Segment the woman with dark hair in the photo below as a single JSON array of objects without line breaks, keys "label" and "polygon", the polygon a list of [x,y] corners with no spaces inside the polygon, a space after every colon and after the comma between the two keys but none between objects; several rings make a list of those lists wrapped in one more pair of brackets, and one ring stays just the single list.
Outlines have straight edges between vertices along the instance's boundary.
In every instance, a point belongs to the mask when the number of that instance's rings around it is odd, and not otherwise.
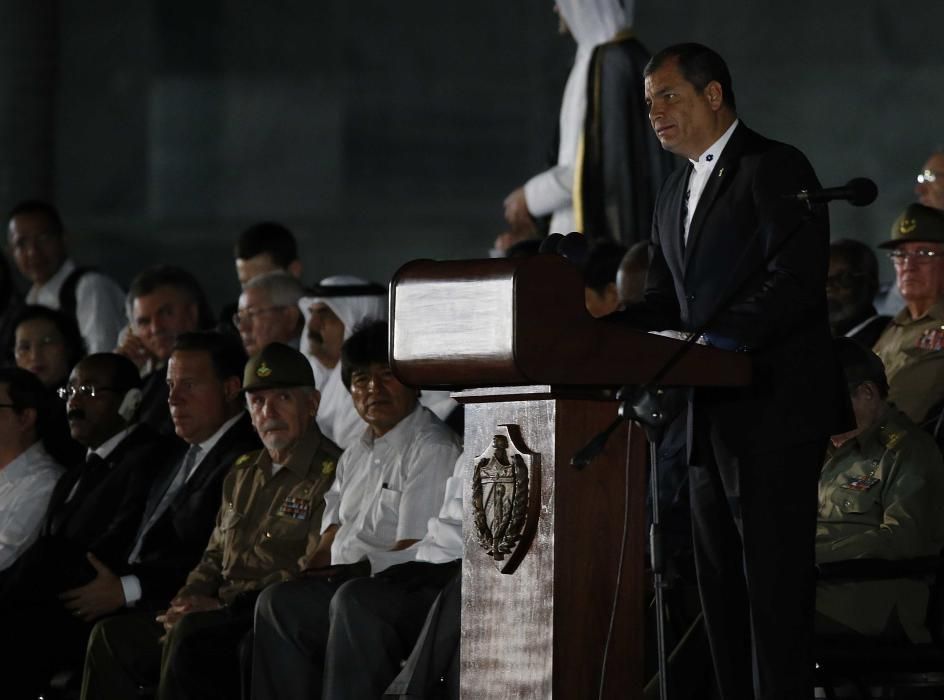
[{"label": "woman with dark hair", "polygon": [[17,366],[29,371],[38,377],[49,393],[49,402],[57,406],[50,417],[49,436],[44,436],[49,452],[62,464],[70,466],[83,459],[84,449],[71,438],[64,405],[56,395],[57,389],[67,383],[71,370],[86,354],[85,344],[75,320],[61,312],[46,307],[30,305],[22,309],[14,324],[13,354]]},{"label": "woman with dark hair", "polygon": [[14,282],[10,266],[5,256],[0,251],[0,355],[0,364],[12,359],[11,347],[16,320],[23,307],[22,298]]}]

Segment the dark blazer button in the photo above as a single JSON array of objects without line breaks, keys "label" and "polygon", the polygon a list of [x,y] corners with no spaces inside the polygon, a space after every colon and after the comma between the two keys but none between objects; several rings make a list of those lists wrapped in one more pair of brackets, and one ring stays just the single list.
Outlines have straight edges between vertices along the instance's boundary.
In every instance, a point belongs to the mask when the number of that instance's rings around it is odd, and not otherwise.
[{"label": "dark blazer button", "polygon": [[687,296],[687,301],[692,302],[694,302],[696,298],[694,294],[691,294]]}]

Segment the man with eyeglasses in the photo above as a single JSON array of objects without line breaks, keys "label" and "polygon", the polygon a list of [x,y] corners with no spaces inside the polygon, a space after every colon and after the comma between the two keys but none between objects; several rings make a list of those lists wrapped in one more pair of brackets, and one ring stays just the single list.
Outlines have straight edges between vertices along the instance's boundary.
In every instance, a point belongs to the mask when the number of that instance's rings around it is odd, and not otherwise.
[{"label": "man with eyeglasses", "polygon": [[46,389],[35,374],[19,368],[1,368],[0,373],[0,570],[8,569],[37,538],[53,490],[63,470],[46,450],[42,439],[50,418]]},{"label": "man with eyeglasses", "polygon": [[141,381],[134,363],[122,356],[106,352],[87,356],[74,369],[60,394],[65,400],[72,437],[88,449],[85,462],[70,469],[55,485],[40,537],[0,579],[0,616],[10,643],[0,659],[5,698],[35,698],[56,669],[80,661],[89,627],[80,610],[70,610],[60,598],[63,592],[93,581],[100,566],[117,567],[125,560],[136,533],[158,462],[167,452],[166,440],[135,420]]},{"label": "man with eyeglasses", "polygon": [[879,248],[890,249],[889,255],[895,266],[897,286],[905,302],[905,307],[892,320],[875,345],[874,350],[885,365],[889,386],[889,400],[918,424],[937,418],[931,411],[944,400],[944,212],[914,202],[893,223],[891,240],[881,244]]},{"label": "man with eyeglasses", "polygon": [[919,204],[939,210],[944,210],[944,152],[939,151],[932,154],[924,165],[922,171],[917,175],[915,189]]},{"label": "man with eyeglasses", "polygon": [[297,305],[305,290],[297,278],[284,271],[275,271],[256,276],[246,283],[239,298],[238,309],[232,320],[240,335],[247,355],[254,356],[269,344],[277,341],[297,350],[304,319]]}]

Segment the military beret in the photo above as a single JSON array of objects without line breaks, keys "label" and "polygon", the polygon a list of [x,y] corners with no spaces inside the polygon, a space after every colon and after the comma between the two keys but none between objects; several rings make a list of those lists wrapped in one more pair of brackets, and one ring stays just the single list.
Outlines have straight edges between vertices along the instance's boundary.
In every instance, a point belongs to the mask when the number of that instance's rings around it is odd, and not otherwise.
[{"label": "military beret", "polygon": [[944,243],[944,212],[916,203],[911,203],[895,221],[891,229],[891,240],[879,244],[878,248],[894,248],[901,244],[911,242],[933,242]]},{"label": "military beret", "polygon": [[314,387],[315,383],[312,369],[307,359],[298,351],[284,344],[276,342],[268,345],[261,351],[248,360],[245,368],[243,383],[243,391],[250,391],[273,388],[298,387]]}]

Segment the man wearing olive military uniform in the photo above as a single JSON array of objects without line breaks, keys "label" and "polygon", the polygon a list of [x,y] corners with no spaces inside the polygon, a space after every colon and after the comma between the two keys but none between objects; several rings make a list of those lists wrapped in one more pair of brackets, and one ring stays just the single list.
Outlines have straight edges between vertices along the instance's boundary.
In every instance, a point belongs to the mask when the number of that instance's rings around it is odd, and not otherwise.
[{"label": "man wearing olive military uniform", "polygon": [[[851,339],[841,338],[836,341],[837,354],[845,371],[856,416],[857,430],[833,437],[819,481],[819,509],[816,539],[816,558],[818,563],[860,559],[901,559],[939,554],[944,538],[939,509],[944,497],[944,464],[934,440],[886,400],[887,384],[879,357]],[[929,591],[927,582],[916,579],[846,583],[820,583],[817,589],[817,628],[823,633],[905,636],[913,642],[927,641],[929,636],[924,624]]]},{"label": "man wearing olive military uniform", "polygon": [[944,212],[916,203],[908,206],[892,227],[892,239],[878,246],[891,249],[890,255],[895,265],[897,284],[906,305],[892,320],[875,345],[874,350],[884,364],[888,379],[890,400],[916,423],[936,420],[938,411],[931,411],[944,401]]},{"label": "man wearing olive military uniform", "polygon": [[332,483],[340,449],[321,434],[315,421],[319,398],[309,363],[298,351],[274,342],[248,361],[243,385],[252,422],[266,449],[240,456],[224,481],[222,504],[206,550],[166,612],[155,619],[111,628],[107,622],[95,629],[87,655],[82,698],[134,697],[137,687],[159,681],[158,699],[239,697],[238,655],[240,642],[251,629],[254,598],[266,585],[295,578],[318,547],[325,494]]}]

